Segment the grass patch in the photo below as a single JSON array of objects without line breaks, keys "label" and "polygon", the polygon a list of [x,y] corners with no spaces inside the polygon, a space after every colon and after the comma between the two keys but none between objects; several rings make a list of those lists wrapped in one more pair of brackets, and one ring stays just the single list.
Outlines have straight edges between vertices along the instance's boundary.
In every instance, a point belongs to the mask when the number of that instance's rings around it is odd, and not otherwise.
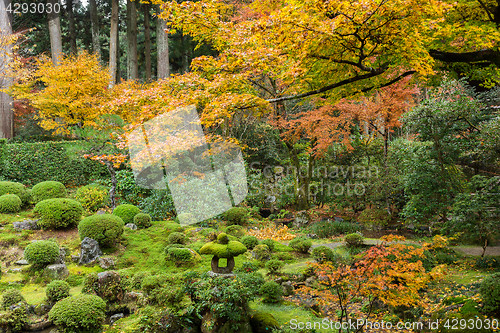
[{"label": "grass patch", "polygon": [[[319,322],[323,319],[315,317],[311,312],[304,309],[288,303],[278,304],[264,304],[260,302],[254,301],[249,303],[249,307],[253,310],[257,312],[264,312],[272,314],[278,322],[282,329],[290,328],[290,320],[294,319],[298,322]],[[317,330],[320,332],[331,332],[331,330]]]},{"label": "grass patch", "polygon": [[84,276],[90,273],[97,273],[105,271],[104,269],[97,265],[92,267],[80,266],[79,266],[74,263],[67,265],[68,271],[69,269],[70,274],[75,275],[84,275]]},{"label": "grass patch", "polygon": [[285,265],[282,270],[283,273],[301,273],[307,266],[307,262],[312,262],[313,259],[311,258],[305,258],[307,259],[302,259],[297,261],[296,263],[288,264]]},{"label": "grass patch", "polygon": [[0,213],[0,225],[3,224],[10,224],[13,222],[21,221],[25,219],[33,219],[34,215],[31,208],[27,210],[25,210],[18,213],[8,214],[4,214]]}]

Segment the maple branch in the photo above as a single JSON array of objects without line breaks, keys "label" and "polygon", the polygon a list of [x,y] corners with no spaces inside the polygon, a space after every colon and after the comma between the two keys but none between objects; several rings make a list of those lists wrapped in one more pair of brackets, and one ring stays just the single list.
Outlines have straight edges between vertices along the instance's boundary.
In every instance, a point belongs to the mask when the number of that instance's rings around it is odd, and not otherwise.
[{"label": "maple branch", "polygon": [[493,17],[492,13],[486,6],[482,0],[478,0],[479,3],[483,8],[486,12],[491,22],[495,22],[494,18]]},{"label": "maple branch", "polygon": [[474,62],[487,61],[491,62],[500,67],[500,52],[489,49],[477,51],[471,52],[459,53],[449,52],[445,52],[437,50],[429,50],[429,55],[435,59],[445,62],[452,62],[450,63],[459,62],[472,63]]},{"label": "maple branch", "polygon": [[356,63],[357,62],[346,60],[338,60],[334,59],[331,57],[313,54],[309,56],[314,58],[331,61],[335,63],[346,64],[348,64],[359,68],[364,71],[369,72],[377,71],[371,67],[364,66],[361,62],[361,58],[360,57],[360,61]]},{"label": "maple branch", "polygon": [[345,80],[313,90],[304,93],[293,95],[285,96],[277,98],[271,99],[265,101],[272,103],[303,98],[306,97],[322,93],[342,86],[347,84],[374,77],[384,73],[388,69],[384,66],[383,68],[380,68],[369,73],[363,75],[355,76]]}]

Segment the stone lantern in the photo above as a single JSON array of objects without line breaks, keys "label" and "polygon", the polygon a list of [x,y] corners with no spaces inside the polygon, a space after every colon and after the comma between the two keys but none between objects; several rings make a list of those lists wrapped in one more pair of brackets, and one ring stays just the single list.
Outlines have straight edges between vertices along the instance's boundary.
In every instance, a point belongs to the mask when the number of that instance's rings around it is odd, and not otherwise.
[{"label": "stone lantern", "polygon": [[[204,254],[213,255],[211,263],[212,272],[219,274],[230,274],[232,271],[235,265],[234,257],[244,253],[248,250],[241,242],[237,241],[230,241],[227,234],[221,232],[217,237],[217,239],[204,245],[200,250],[200,254]],[[227,258],[227,267],[219,267],[219,258]]]}]

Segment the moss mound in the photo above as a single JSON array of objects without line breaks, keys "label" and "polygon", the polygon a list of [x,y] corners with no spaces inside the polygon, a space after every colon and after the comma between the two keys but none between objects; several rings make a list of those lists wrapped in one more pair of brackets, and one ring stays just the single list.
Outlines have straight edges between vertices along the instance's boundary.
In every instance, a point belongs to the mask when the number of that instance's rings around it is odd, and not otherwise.
[{"label": "moss mound", "polygon": [[65,186],[61,182],[53,181],[45,181],[35,185],[32,189],[31,194],[32,200],[35,204],[44,200],[55,198],[67,198],[67,192]]}]

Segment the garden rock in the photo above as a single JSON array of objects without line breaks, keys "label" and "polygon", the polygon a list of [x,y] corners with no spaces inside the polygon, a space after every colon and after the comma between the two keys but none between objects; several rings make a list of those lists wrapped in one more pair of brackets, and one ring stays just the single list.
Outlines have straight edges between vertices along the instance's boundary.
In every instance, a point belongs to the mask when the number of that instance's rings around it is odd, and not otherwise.
[{"label": "garden rock", "polygon": [[45,272],[51,279],[58,280],[62,280],[66,279],[69,275],[69,271],[66,265],[64,264],[54,264],[50,265],[45,268]]},{"label": "garden rock", "polygon": [[13,226],[16,231],[27,230],[38,230],[42,229],[38,226],[37,222],[41,220],[39,219],[35,220],[31,220],[27,219],[19,222],[13,222]]},{"label": "garden rock", "polygon": [[96,213],[97,215],[101,215],[106,214],[106,211],[102,210],[98,210]]},{"label": "garden rock", "polygon": [[133,223],[127,223],[125,226],[125,227],[130,229],[133,230],[137,230],[137,225],[136,225]]},{"label": "garden rock", "polygon": [[110,325],[112,325],[118,320],[124,318],[124,314],[122,313],[117,313],[119,314],[112,315],[110,318]]},{"label": "garden rock", "polygon": [[71,261],[76,263],[77,262],[79,261],[80,257],[79,255],[71,255]]},{"label": "garden rock", "polygon": [[124,291],[121,284],[121,278],[120,274],[115,271],[106,271],[97,274],[97,278],[98,290],[97,295],[106,300],[111,302],[123,300],[124,295]]},{"label": "garden rock", "polygon": [[312,287],[314,286],[316,282],[316,278],[314,277],[308,277],[305,281],[305,285],[308,287]]},{"label": "garden rock", "polygon": [[79,264],[82,265],[88,264],[92,262],[98,258],[103,254],[101,250],[97,241],[93,239],[86,237],[85,237],[81,244],[81,251],[79,260]]},{"label": "garden rock", "polygon": [[293,227],[297,228],[301,228],[307,226],[309,222],[309,214],[306,212],[308,211],[299,211],[298,213],[297,211],[295,218],[293,222]]},{"label": "garden rock", "polygon": [[294,289],[294,288],[291,281],[287,281],[282,284],[283,290],[283,295],[285,296],[289,296],[295,294]]},{"label": "garden rock", "polygon": [[318,235],[316,234],[314,234],[310,233],[312,234],[307,234],[306,237],[312,239],[319,239]]},{"label": "garden rock", "polygon": [[46,314],[50,311],[51,307],[49,304],[41,303],[40,304],[36,304],[31,306],[31,312],[40,317]]},{"label": "garden rock", "polygon": [[145,296],[143,295],[145,294],[138,292],[126,292],[123,298],[123,302],[125,303],[136,302]]},{"label": "garden rock", "polygon": [[59,256],[54,263],[55,264],[65,264],[65,260],[66,252],[64,248],[60,248],[59,252]]},{"label": "garden rock", "polygon": [[99,266],[104,269],[106,269],[106,270],[111,268],[114,267],[115,263],[113,259],[111,258],[106,258],[100,257],[99,260]]},{"label": "garden rock", "polygon": [[28,260],[23,259],[21,260],[19,260],[14,263],[17,265],[28,265],[30,264],[26,261]]},{"label": "garden rock", "polygon": [[335,222],[344,222],[344,219],[341,217],[336,217],[334,218]]}]

